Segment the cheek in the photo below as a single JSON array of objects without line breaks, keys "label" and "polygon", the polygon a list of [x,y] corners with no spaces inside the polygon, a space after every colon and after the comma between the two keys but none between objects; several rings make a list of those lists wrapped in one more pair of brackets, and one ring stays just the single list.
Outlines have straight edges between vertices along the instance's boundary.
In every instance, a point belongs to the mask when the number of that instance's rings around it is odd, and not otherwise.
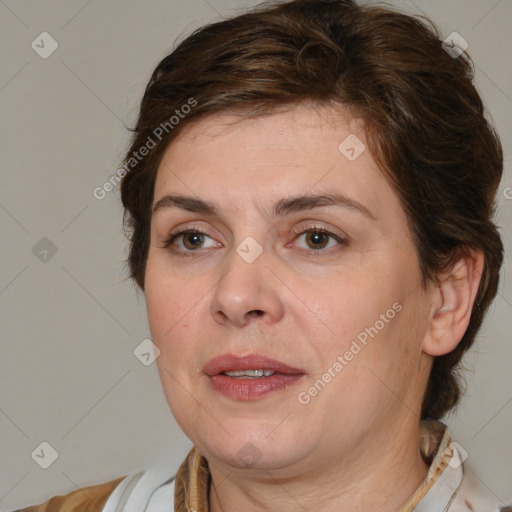
[{"label": "cheek", "polygon": [[183,323],[179,320],[186,317],[189,301],[187,297],[187,288],[182,288],[177,280],[167,277],[164,273],[154,272],[148,272],[146,276],[145,289],[145,296],[147,313],[150,330],[153,338],[153,341],[162,351],[175,334],[176,330],[181,329]]},{"label": "cheek", "polygon": [[145,281],[145,298],[149,321],[155,326],[162,327],[167,325],[167,331],[171,326],[172,322],[175,322],[185,314],[182,310],[185,306],[190,288],[173,266],[170,265],[168,259],[165,255],[155,252],[150,249],[146,266]]},{"label": "cheek", "polygon": [[360,333],[373,326],[377,322],[378,331],[383,330],[381,315],[385,315],[385,320],[390,320],[396,313],[392,305],[400,299],[400,287],[398,282],[383,271],[369,269],[368,271],[341,275],[329,280],[322,289],[315,290],[313,295],[315,299],[315,307],[319,310],[319,314],[337,335],[346,338],[355,338]]},{"label": "cheek", "polygon": [[[353,359],[359,361],[355,365],[351,363],[351,367],[368,366],[384,369],[398,368],[404,360],[411,360],[417,356],[411,352],[416,351],[419,334],[417,293],[411,293],[411,284],[417,276],[414,266],[404,262],[403,266],[382,265],[362,273],[343,276],[338,281],[334,280],[327,293],[316,293],[316,300],[324,306],[322,318],[335,334],[329,337],[329,355],[343,353],[351,348],[359,353]],[[358,352],[357,344],[362,349]],[[325,345],[321,352],[326,349]]]},{"label": "cheek", "polygon": [[153,267],[147,272],[146,279],[145,295],[148,321],[153,343],[159,348],[161,356],[157,359],[158,366],[162,365],[173,373],[187,371],[195,365],[194,361],[197,356],[197,346],[201,339],[201,335],[204,331],[204,320],[209,313],[208,304],[209,295],[207,287],[204,292],[201,284],[188,281],[184,283],[182,279],[167,274]]},{"label": "cheek", "polygon": [[161,345],[167,331],[171,328],[173,320],[174,305],[170,300],[171,298],[165,287],[157,285],[150,280],[146,280],[145,294],[147,314],[149,325],[153,338],[153,342],[159,346]]}]

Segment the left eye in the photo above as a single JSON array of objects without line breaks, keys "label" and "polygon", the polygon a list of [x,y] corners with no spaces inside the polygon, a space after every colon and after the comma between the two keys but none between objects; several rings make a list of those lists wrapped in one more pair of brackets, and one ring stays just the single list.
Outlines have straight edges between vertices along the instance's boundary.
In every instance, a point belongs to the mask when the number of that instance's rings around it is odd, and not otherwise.
[{"label": "left eye", "polygon": [[344,240],[332,233],[324,229],[318,228],[308,229],[298,233],[298,239],[305,236],[305,241],[307,245],[306,249],[311,249],[315,251],[331,247],[327,247],[329,243],[329,238],[334,244],[338,243],[343,244]]}]

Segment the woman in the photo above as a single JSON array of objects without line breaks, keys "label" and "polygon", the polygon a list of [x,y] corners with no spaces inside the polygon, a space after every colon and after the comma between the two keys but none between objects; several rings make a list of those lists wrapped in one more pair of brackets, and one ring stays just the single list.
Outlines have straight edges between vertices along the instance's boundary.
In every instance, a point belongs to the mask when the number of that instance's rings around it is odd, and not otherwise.
[{"label": "woman", "polygon": [[145,91],[133,140],[123,165],[122,197],[130,240],[130,275],[145,293],[148,317],[163,389],[175,419],[195,445],[179,469],[158,468],[79,490],[25,511],[119,510],[234,511],[306,510],[345,511],[497,511],[500,502],[463,467],[464,450],[452,440],[441,418],[458,403],[461,391],[454,369],[474,339],[497,289],[504,248],[492,219],[496,191],[502,174],[502,148],[472,83],[471,60],[453,41],[442,44],[437,30],[428,22],[384,8],[359,6],[350,0],[299,0],[278,4],[264,4],[251,12],[198,29],[157,66]]}]

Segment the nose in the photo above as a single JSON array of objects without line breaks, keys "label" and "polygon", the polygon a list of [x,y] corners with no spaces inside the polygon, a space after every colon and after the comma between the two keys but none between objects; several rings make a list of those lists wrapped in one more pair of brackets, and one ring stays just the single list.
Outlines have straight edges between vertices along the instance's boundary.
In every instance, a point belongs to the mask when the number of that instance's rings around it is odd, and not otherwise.
[{"label": "nose", "polygon": [[270,260],[264,252],[255,260],[249,263],[234,250],[227,257],[226,268],[214,288],[211,304],[211,313],[217,323],[226,326],[230,324],[239,327],[243,327],[253,322],[271,324],[280,320],[284,313],[284,306],[282,302],[282,284],[268,267]]}]

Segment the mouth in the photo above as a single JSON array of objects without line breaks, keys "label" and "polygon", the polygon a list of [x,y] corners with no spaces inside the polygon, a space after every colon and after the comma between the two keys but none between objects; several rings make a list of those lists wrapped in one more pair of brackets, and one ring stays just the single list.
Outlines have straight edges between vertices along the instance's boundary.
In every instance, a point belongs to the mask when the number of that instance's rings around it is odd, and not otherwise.
[{"label": "mouth", "polygon": [[263,378],[271,376],[275,374],[288,375],[305,375],[304,370],[298,369],[290,366],[280,361],[256,354],[241,357],[230,354],[226,354],[216,357],[209,361],[202,370],[209,377],[222,374],[235,378]]},{"label": "mouth", "polygon": [[239,370],[222,372],[221,374],[226,375],[230,377],[242,379],[254,379],[258,378],[267,377],[280,373],[272,370],[260,369],[255,370]]},{"label": "mouth", "polygon": [[214,390],[232,399],[245,400],[253,400],[264,396],[270,393],[289,388],[300,379],[305,376],[305,371],[288,365],[280,361],[256,354],[241,357],[230,354],[224,354],[213,359],[207,363],[203,369],[204,374],[208,376],[210,384]]}]

